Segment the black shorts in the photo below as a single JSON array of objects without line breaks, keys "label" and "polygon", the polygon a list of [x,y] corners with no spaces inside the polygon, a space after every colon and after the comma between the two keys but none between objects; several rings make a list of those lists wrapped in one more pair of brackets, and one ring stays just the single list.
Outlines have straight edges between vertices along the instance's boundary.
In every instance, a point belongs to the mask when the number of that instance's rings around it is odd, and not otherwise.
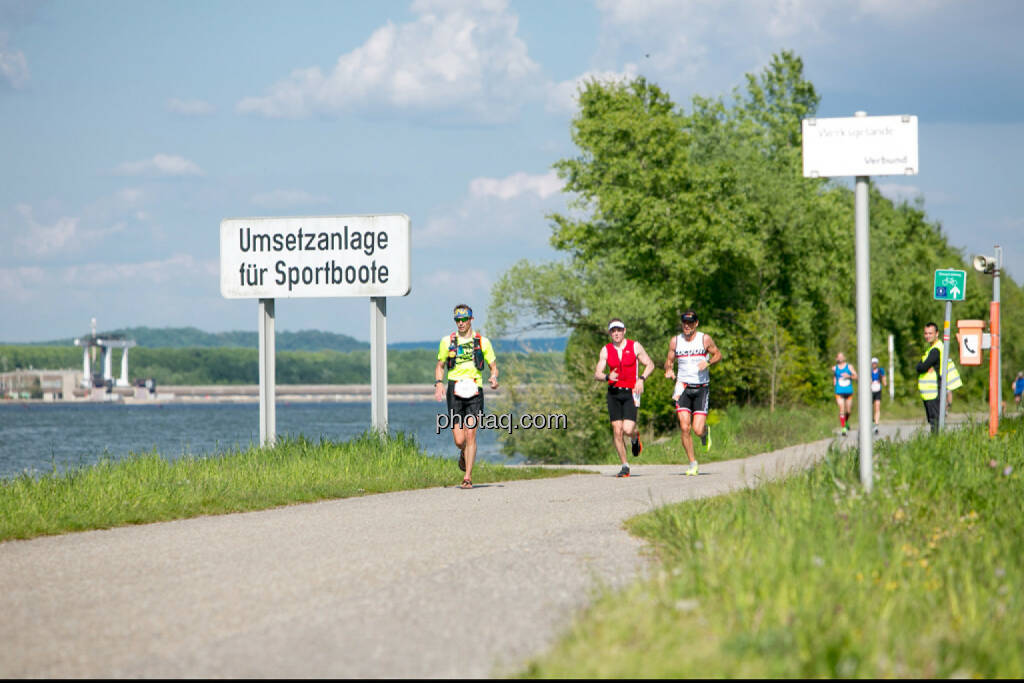
[{"label": "black shorts", "polygon": [[[476,416],[483,414],[484,404],[484,393],[483,388],[478,387],[478,393],[474,396],[470,398],[462,398],[454,394],[454,381],[449,381],[446,395],[449,414],[452,416],[452,426],[463,426],[462,422],[468,416],[474,416],[474,419],[480,419]],[[473,422],[464,425],[469,428],[473,428],[477,425]]]},{"label": "black shorts", "polygon": [[693,414],[700,414],[707,415],[709,407],[709,384],[697,385],[692,385],[688,384],[683,391],[676,403],[676,412],[689,412]]},{"label": "black shorts", "polygon": [[882,392],[880,391],[876,392],[872,392],[872,400],[875,401],[881,401],[881,398]]},{"label": "black shorts", "polygon": [[636,422],[638,413],[637,408],[633,400],[632,390],[628,388],[613,387],[609,386],[607,394],[607,402],[609,417],[611,422],[626,420]]}]

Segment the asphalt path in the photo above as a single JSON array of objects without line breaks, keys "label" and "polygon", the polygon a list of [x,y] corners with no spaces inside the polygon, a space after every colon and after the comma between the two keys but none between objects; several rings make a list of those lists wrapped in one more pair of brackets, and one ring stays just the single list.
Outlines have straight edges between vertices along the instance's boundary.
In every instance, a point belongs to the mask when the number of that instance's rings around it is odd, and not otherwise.
[{"label": "asphalt path", "polygon": [[[391,493],[241,513],[0,543],[0,676],[42,678],[196,678],[448,678],[491,677],[516,673],[529,658],[547,650],[600,588],[618,587],[644,576],[653,565],[643,543],[623,530],[624,520],[664,504],[717,495],[779,477],[820,460],[833,438],[739,460],[701,464],[699,477],[684,476],[682,465],[647,465],[635,458],[630,479],[615,478],[618,465],[589,467],[596,472],[549,479],[477,485],[472,491],[449,487]],[[902,438],[919,428],[919,424],[883,425],[880,438]],[[855,448],[857,436],[853,430],[839,441]]]}]

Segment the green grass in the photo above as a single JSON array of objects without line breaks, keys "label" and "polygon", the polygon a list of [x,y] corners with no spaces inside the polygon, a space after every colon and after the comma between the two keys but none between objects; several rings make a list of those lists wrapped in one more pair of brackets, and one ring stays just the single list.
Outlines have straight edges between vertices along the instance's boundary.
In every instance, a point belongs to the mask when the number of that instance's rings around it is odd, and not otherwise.
[{"label": "green grass", "polygon": [[[698,438],[694,436],[694,455],[699,462],[712,462],[740,458],[771,451],[797,444],[811,442],[830,437],[838,426],[835,409],[817,408],[780,408],[772,413],[767,408],[730,406],[723,410],[711,409],[707,421],[711,426],[712,445],[706,453]],[[639,464],[678,464],[688,462],[680,437],[680,431],[678,427],[665,438],[653,441],[650,434],[643,435],[644,449],[640,457],[630,461]]]},{"label": "green grass", "polygon": [[659,561],[651,577],[622,592],[602,594],[553,651],[530,665],[524,677],[972,677],[1022,677],[1024,661],[1024,419],[1004,417],[998,436],[989,440],[986,424],[970,424],[935,437],[924,435],[904,444],[876,444],[874,490],[867,496],[859,484],[857,453],[831,451],[823,464],[792,478],[722,497],[664,507],[629,521],[630,530],[648,540]]},{"label": "green grass", "polygon": [[[273,448],[237,450],[209,458],[186,457],[170,462],[154,452],[117,460],[104,460],[96,465],[37,477],[26,475],[0,482],[0,541],[131,524],[139,524],[205,515],[266,509],[277,506],[400,490],[457,485],[463,476],[453,461],[425,455],[411,438],[400,435],[390,438],[368,433],[345,443],[300,439],[284,440]],[[473,468],[474,483],[559,476],[569,472],[533,468],[511,468],[479,462]]]}]

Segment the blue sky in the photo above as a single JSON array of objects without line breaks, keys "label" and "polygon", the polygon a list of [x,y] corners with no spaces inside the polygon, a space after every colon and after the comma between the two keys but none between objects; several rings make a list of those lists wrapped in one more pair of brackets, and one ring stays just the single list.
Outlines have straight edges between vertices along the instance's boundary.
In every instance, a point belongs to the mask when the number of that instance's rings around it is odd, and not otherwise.
[{"label": "blue sky", "polygon": [[[431,340],[449,332],[453,303],[470,302],[485,333],[490,286],[514,261],[554,259],[546,214],[564,209],[567,199],[550,165],[575,153],[569,130],[579,80],[645,75],[687,108],[692,95],[725,96],[780,49],[795,50],[822,98],[819,116],[916,114],[919,118],[920,175],[875,179],[891,198],[923,196],[926,212],[967,255],[1003,247],[1007,272],[1019,283],[1024,274],[1024,206],[1020,157],[1024,151],[1024,3],[1012,1],[947,2],[943,0],[605,1],[417,0],[413,2],[99,1],[0,1],[0,341],[34,341],[81,335],[96,316],[99,328],[193,326],[209,331],[256,330],[257,301],[223,299],[219,289],[219,224],[229,217],[404,213],[412,220],[412,293],[388,301],[388,341]],[[282,299],[275,306],[278,330],[318,329],[369,339],[369,304],[367,299]]]}]

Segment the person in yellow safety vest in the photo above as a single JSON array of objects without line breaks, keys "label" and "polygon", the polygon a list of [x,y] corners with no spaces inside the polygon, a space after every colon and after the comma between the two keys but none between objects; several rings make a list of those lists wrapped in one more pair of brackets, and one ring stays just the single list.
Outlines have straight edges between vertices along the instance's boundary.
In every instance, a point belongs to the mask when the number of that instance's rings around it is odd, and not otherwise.
[{"label": "person in yellow safety vest", "polygon": [[[924,336],[927,347],[916,367],[918,374],[918,389],[924,404],[927,420],[933,433],[938,432],[939,404],[939,384],[941,380],[938,374],[938,369],[942,367],[942,343],[938,340],[939,335],[937,325],[933,322],[928,322],[924,328]],[[947,402],[951,403],[952,391],[963,385],[956,367],[951,358],[946,358]]]}]

